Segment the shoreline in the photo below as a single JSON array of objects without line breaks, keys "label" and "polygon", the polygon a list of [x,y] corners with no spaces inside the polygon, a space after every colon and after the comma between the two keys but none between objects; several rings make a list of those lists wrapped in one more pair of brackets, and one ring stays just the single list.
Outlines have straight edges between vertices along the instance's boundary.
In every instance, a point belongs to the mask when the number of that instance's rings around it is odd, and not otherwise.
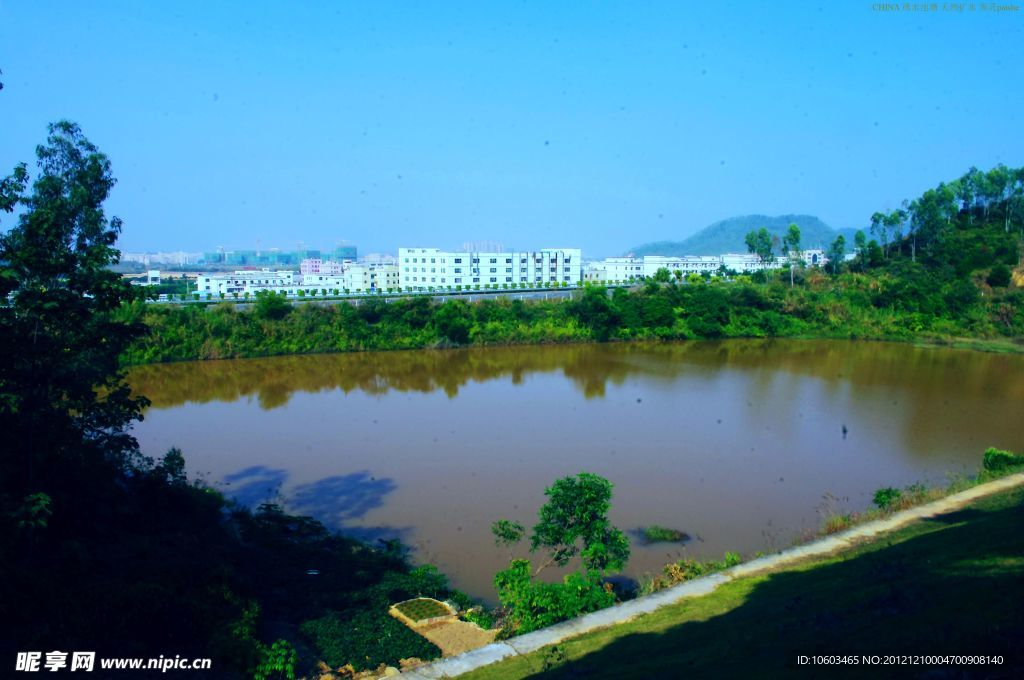
[{"label": "shoreline", "polygon": [[771,341],[778,340],[863,342],[908,345],[921,349],[940,349],[1012,355],[1024,353],[1024,338],[991,339],[962,337],[942,338],[925,336],[910,338],[888,337],[855,337],[839,334],[799,334],[795,335],[756,336],[736,336],[713,338],[645,338],[597,340],[580,340],[528,342],[506,342],[426,345],[418,347],[380,348],[364,349],[343,349],[334,351],[288,352],[261,354],[240,354],[235,356],[205,357],[133,363],[124,363],[120,370],[125,371],[138,367],[184,363],[276,358],[283,357],[424,351],[438,351],[498,348],[637,344],[665,344],[699,342],[717,342],[737,340]]}]

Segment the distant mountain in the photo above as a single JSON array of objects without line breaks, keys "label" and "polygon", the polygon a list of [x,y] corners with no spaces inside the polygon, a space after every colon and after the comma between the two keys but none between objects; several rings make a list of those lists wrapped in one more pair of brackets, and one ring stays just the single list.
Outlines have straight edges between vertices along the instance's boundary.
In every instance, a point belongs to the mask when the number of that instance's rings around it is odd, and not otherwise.
[{"label": "distant mountain", "polygon": [[846,238],[848,252],[852,248],[855,229],[835,230],[816,217],[808,215],[783,215],[779,216],[749,215],[734,217],[714,223],[686,239],[679,241],[661,241],[648,243],[632,248],[629,252],[636,256],[651,255],[679,256],[684,255],[718,255],[724,253],[742,253],[748,251],[744,239],[749,231],[764,228],[781,239],[786,234],[789,224],[794,223],[801,229],[801,243],[804,248],[828,248],[840,233]]}]

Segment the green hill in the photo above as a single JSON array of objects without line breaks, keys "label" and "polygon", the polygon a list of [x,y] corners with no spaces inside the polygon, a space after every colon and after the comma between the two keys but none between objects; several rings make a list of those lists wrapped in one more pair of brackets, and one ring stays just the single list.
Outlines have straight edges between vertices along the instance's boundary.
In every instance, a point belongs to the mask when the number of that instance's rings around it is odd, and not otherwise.
[{"label": "green hill", "polygon": [[779,216],[749,215],[729,218],[712,224],[686,239],[679,241],[661,241],[648,243],[632,248],[629,252],[636,256],[651,255],[679,256],[684,255],[718,255],[723,253],[748,251],[743,238],[749,231],[764,228],[781,239],[792,222],[800,227],[803,247],[808,248],[827,248],[841,232],[852,247],[854,229],[835,230],[813,215],[783,215]]}]

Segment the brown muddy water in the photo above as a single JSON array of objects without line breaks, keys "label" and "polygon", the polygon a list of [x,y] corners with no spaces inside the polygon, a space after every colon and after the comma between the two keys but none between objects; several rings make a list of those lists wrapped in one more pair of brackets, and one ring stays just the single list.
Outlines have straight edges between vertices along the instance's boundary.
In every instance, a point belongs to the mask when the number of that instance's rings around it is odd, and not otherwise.
[{"label": "brown muddy water", "polygon": [[975,472],[985,447],[1024,449],[1024,356],[915,348],[909,345],[834,341],[737,340],[717,342],[551,346],[324,355],[157,365],[133,369],[128,380],[153,402],[135,432],[147,456],[157,456],[173,445],[184,450],[189,470],[250,506],[272,499],[344,532],[371,539],[397,537],[412,547],[415,561],[435,564],[468,593],[494,601],[493,576],[513,554],[495,546],[488,527],[501,517],[532,525],[546,486],[559,477],[589,470],[614,482],[612,520],[626,531],[654,523],[682,530],[694,538],[685,544],[634,545],[627,574],[640,577],[683,555],[718,559],[727,549],[743,553],[784,548],[801,532],[818,527],[823,512],[865,510],[878,487],[944,482],[948,474]]}]

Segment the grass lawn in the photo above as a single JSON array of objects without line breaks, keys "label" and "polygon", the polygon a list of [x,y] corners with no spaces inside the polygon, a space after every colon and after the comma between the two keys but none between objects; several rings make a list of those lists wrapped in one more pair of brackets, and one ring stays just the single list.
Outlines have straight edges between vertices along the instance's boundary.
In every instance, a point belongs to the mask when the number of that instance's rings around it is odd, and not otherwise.
[{"label": "grass lawn", "polygon": [[[528,655],[485,667],[465,677],[477,680],[534,676],[555,678],[602,677],[912,677],[945,678],[982,677],[1024,677],[1024,487],[977,500],[960,511],[915,523],[856,548],[777,571],[726,583],[710,595],[685,601],[621,625],[590,633]],[[930,666],[797,666],[797,655],[1003,655],[1003,665],[950,667]]]},{"label": "grass lawn", "polygon": [[450,610],[439,602],[429,599],[415,599],[395,605],[395,608],[411,620],[416,622],[427,619],[436,617],[447,616],[451,614]]}]

